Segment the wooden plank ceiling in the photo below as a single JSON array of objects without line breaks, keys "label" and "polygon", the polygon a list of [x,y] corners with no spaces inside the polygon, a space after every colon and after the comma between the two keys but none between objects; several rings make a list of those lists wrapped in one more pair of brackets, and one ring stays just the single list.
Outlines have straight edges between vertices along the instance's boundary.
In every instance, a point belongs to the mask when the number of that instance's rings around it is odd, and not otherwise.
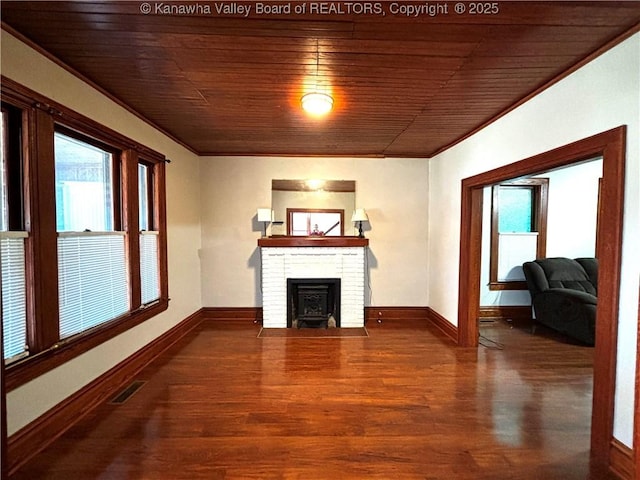
[{"label": "wooden plank ceiling", "polygon": [[[541,2],[510,1],[485,4],[446,2],[261,2],[270,7],[290,5],[291,13],[266,14],[253,2],[31,2],[2,1],[1,5],[2,23],[32,41],[134,109],[144,117],[199,154],[248,154],[428,157],[448,147],[572,67],[640,22],[640,1]],[[323,120],[309,118],[300,109],[300,97],[316,84],[331,91],[335,99],[334,110]],[[400,8],[426,6],[439,9],[412,16],[403,15]],[[238,7],[252,7],[248,16],[238,12]],[[463,5],[465,13],[455,13],[456,5]],[[217,11],[222,5],[237,12]],[[482,15],[477,5],[490,8]],[[193,9],[189,14],[178,7]],[[148,4],[151,14],[143,13]]]}]

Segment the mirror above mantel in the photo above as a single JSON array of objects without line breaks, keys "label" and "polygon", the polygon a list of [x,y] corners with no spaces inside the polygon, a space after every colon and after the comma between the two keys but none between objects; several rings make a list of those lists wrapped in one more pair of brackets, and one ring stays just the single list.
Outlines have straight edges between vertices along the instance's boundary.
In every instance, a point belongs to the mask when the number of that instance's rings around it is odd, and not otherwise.
[{"label": "mirror above mantel", "polygon": [[310,179],[305,180],[276,179],[272,181],[272,209],[274,213],[274,222],[271,227],[271,236],[349,236],[354,234],[354,228],[350,221],[352,215],[355,209],[355,180],[332,180]]}]

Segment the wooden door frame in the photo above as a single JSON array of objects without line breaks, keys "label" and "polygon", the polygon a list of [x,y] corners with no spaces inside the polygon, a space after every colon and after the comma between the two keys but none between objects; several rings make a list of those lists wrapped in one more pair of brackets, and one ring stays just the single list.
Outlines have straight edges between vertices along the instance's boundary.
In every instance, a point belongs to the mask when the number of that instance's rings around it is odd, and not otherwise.
[{"label": "wooden door frame", "polygon": [[[8,477],[7,440],[6,408],[6,398],[4,384],[4,372],[5,368],[3,358],[0,367],[0,398],[2,401],[0,408],[0,479],[4,480]],[[0,342],[4,341],[0,335]]]},{"label": "wooden door frame", "polygon": [[[5,387],[5,367],[3,345],[4,342],[2,316],[2,306],[0,301],[0,398],[1,402],[0,407],[0,479],[5,480],[8,476],[7,442],[6,392]],[[1,278],[0,280],[0,288],[1,286]]]},{"label": "wooden door frame", "polygon": [[635,457],[635,479],[640,478],[640,454],[638,454],[638,450],[640,447],[640,295],[638,298],[638,329],[636,349],[636,396],[635,403],[636,405],[634,418],[633,453]]},{"label": "wooden door frame", "polygon": [[612,439],[617,347],[617,336],[622,239],[625,161],[626,156],[626,125],[616,128],[520,161],[462,180],[462,191],[458,315],[458,345],[477,348],[479,331],[480,262],[481,250],[483,188],[505,180],[538,173],[603,156],[602,195],[599,210],[600,223],[597,238],[599,265],[597,318],[594,358],[593,401],[591,435],[591,464],[593,469],[608,469],[610,458],[610,443]]}]

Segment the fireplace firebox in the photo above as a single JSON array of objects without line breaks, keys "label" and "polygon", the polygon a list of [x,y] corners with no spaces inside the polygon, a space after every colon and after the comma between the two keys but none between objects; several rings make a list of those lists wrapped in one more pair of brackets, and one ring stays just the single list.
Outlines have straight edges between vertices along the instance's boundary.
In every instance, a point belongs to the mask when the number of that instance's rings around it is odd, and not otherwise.
[{"label": "fireplace firebox", "polygon": [[316,279],[304,278],[287,278],[287,328],[319,328],[340,327],[340,278],[320,278]]}]

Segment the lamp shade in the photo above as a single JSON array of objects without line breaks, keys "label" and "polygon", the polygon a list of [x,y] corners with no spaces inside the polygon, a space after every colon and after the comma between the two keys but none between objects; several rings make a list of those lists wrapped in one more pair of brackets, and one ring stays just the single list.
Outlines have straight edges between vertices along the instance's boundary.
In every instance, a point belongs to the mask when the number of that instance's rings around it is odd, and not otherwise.
[{"label": "lamp shade", "polygon": [[354,211],[352,217],[351,221],[353,222],[362,221],[369,221],[368,216],[364,208],[359,208]]},{"label": "lamp shade", "polygon": [[271,222],[273,219],[273,212],[271,209],[267,208],[258,208],[257,211],[257,220],[260,222]]}]

